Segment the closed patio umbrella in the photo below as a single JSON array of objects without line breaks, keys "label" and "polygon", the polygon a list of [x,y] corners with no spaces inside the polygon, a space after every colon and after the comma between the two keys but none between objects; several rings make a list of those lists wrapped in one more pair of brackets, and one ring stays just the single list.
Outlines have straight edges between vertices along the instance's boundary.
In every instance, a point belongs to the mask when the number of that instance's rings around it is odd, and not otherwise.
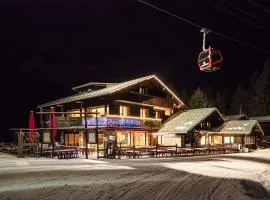
[{"label": "closed patio umbrella", "polygon": [[29,120],[29,130],[30,128],[29,133],[28,142],[31,143],[33,143],[33,136],[35,132],[35,130],[34,132],[35,127],[34,112],[32,111],[30,111]]}]

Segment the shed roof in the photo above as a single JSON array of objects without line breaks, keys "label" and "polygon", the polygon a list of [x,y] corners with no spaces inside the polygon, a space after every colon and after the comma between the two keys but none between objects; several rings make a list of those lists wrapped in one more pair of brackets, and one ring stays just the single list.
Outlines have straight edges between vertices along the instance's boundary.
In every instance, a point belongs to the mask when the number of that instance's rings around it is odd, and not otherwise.
[{"label": "shed roof", "polygon": [[247,115],[243,114],[238,114],[240,115],[229,115],[223,116],[223,117],[225,121],[236,120],[247,120],[248,119]]},{"label": "shed roof", "polygon": [[263,135],[264,133],[260,126],[256,120],[233,120],[231,121],[226,122],[222,129],[221,128],[220,133],[227,134],[251,134],[254,128],[258,128],[259,132],[261,132]]},{"label": "shed roof", "polygon": [[149,75],[151,76],[147,76],[116,84],[113,84],[105,88],[99,90],[87,92],[66,97],[53,101],[36,106],[39,108],[51,106],[60,104],[73,102],[81,100],[89,99],[106,95],[109,95],[117,92],[126,88],[137,84],[148,80],[153,79],[155,80],[163,87],[178,101],[180,105],[186,105],[165,85],[157,76],[153,75]]},{"label": "shed roof", "polygon": [[261,122],[270,122],[270,116],[257,116],[249,118],[255,120],[256,120],[260,123]]},{"label": "shed roof", "polygon": [[197,126],[199,124],[205,119],[213,113],[216,112],[220,115],[220,118],[223,118],[217,109],[218,108],[202,108],[200,109],[191,109],[184,112],[173,118],[169,121],[164,124],[163,124],[162,128],[157,132],[162,133],[186,133]]}]

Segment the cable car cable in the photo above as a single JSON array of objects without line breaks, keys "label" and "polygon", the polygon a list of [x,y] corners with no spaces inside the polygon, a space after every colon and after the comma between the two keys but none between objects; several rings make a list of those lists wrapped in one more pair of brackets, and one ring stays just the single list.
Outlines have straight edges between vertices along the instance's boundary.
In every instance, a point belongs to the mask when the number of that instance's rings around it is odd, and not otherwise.
[{"label": "cable car cable", "polygon": [[237,10],[242,13],[250,17],[251,18],[252,18],[265,25],[270,26],[270,24],[267,22],[261,19],[253,14],[250,13],[240,8],[233,5],[233,4],[226,2],[225,4],[224,0],[221,0],[221,2],[223,2],[226,6],[226,4],[235,9],[236,10]]},{"label": "cable car cable", "polygon": [[[161,12],[163,12],[178,19],[182,20],[182,21],[194,26],[201,29],[204,28],[204,27],[196,23],[186,19],[182,17],[180,17],[170,12],[160,8],[156,6],[146,2],[142,0],[136,0],[139,2],[155,9]],[[268,54],[270,54],[270,51],[268,50],[266,50],[251,44],[244,41],[242,41],[238,39],[236,39],[230,36],[227,36],[221,33],[214,31],[210,29],[208,29],[212,31],[210,32],[213,33],[221,37],[223,37],[229,40],[231,40],[237,43],[244,45],[262,52]]]},{"label": "cable car cable", "polygon": [[258,3],[251,0],[247,0],[249,3],[255,5],[255,7],[259,8],[263,10],[269,14],[270,14],[270,11],[269,11],[259,4]]},{"label": "cable car cable", "polygon": [[249,21],[249,20],[246,19],[236,14],[228,9],[224,8],[225,7],[218,6],[214,4],[211,3],[211,5],[218,9],[220,9],[237,18],[243,21],[244,21],[249,24],[255,27],[259,28],[263,30],[265,30],[264,27],[261,26]]}]

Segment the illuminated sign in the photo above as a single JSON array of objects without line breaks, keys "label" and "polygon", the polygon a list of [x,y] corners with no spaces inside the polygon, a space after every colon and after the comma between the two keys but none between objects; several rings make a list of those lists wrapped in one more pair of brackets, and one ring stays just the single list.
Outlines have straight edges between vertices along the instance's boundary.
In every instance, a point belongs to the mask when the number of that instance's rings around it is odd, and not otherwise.
[{"label": "illuminated sign", "polygon": [[[140,127],[141,125],[141,121],[138,119],[132,119],[122,118],[104,117],[99,117],[98,119],[97,117],[98,125],[101,126],[106,126],[113,127],[117,126],[126,127]],[[87,121],[87,125],[90,126],[96,126],[96,118],[92,117],[94,118],[88,118]],[[85,125],[85,121],[86,120],[82,119],[82,125]]]}]

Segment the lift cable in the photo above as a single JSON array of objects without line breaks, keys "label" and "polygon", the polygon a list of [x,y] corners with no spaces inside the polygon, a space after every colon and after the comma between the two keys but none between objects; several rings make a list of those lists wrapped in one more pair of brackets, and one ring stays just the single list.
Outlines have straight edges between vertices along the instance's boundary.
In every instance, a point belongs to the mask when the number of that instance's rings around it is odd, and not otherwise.
[{"label": "lift cable", "polygon": [[212,4],[211,2],[211,5],[218,9],[220,9],[237,18],[257,28],[259,28],[263,30],[264,30],[264,27],[263,27],[252,22],[251,22],[243,17],[242,17],[238,15],[234,12],[224,7],[216,5],[217,4]]},{"label": "lift cable", "polygon": [[261,5],[258,3],[251,0],[247,0],[250,4],[254,5],[254,6],[263,10],[269,14],[270,14],[270,11],[266,9]]},{"label": "lift cable", "polygon": [[[139,2],[155,9],[161,12],[163,12],[171,16],[196,27],[201,29],[206,27],[204,27],[198,24],[186,19],[182,17],[180,17],[170,12],[160,8],[152,4],[146,2],[142,0],[136,0]],[[221,37],[223,37],[229,40],[231,40],[237,43],[244,45],[262,52],[266,54],[270,54],[270,51],[256,46],[251,44],[244,41],[239,40],[234,38],[230,36],[227,36],[221,33],[214,31],[210,29],[207,29],[212,31],[210,32]]]},{"label": "lift cable", "polygon": [[[270,26],[270,24],[267,22],[261,19],[253,14],[250,13],[240,8],[235,6],[230,3],[227,3],[226,1],[225,6],[226,4],[228,5],[236,10],[237,10],[242,13],[250,17],[251,18],[252,18],[265,25]],[[224,0],[220,0],[223,2],[224,4]]]}]

